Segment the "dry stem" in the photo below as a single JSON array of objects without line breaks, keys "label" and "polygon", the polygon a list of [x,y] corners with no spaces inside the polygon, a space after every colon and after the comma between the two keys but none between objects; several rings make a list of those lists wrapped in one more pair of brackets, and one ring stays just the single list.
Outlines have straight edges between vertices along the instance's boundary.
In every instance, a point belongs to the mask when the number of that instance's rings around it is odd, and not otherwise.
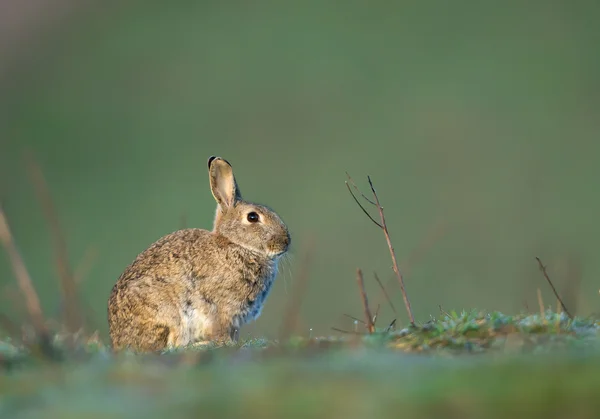
[{"label": "dry stem", "polygon": [[[347,173],[348,179],[346,183],[348,189],[355,201],[361,209],[375,225],[379,227],[384,233],[392,260],[394,273],[395,273],[398,280],[411,325],[415,324],[414,316],[412,312],[411,304],[406,291],[402,274],[399,268],[394,248],[392,244],[384,213],[383,207],[381,206],[380,201],[371,179],[369,175],[367,178],[374,198],[374,201],[367,198],[358,189],[350,176]],[[352,184],[353,188],[359,192],[367,202],[376,207],[379,214],[380,222],[375,221],[375,220],[363,206],[353,192],[348,181]]]},{"label": "dry stem", "polygon": [[373,322],[373,317],[371,313],[369,308],[367,296],[364,286],[364,282],[363,275],[361,269],[357,269],[357,281],[361,298],[363,304],[365,319],[366,327],[369,333],[374,333],[375,329]]},{"label": "dry stem", "polygon": [[550,286],[554,294],[560,303],[562,307],[564,312],[568,315],[568,317],[572,319],[573,317],[568,310],[565,305],[561,298],[557,292],[553,284],[548,275],[546,268],[539,257],[536,257],[539,267]]},{"label": "dry stem", "polygon": [[7,253],[16,279],[24,299],[26,308],[31,322],[39,338],[47,344],[50,340],[48,332],[38,296],[24,262],[16,247],[5,213],[0,204],[0,240],[5,248]]}]

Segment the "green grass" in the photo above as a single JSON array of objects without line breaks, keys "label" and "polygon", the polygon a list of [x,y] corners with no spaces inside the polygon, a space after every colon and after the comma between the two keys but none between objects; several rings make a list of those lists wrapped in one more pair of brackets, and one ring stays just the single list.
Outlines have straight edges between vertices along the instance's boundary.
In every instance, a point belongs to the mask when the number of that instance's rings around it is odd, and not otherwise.
[{"label": "green grass", "polygon": [[253,339],[235,345],[186,348],[161,354],[141,355],[126,353],[115,355],[96,338],[78,340],[75,349],[67,350],[62,336],[58,334],[53,345],[61,356],[53,361],[44,361],[26,348],[7,340],[0,344],[0,358],[5,370],[0,376],[0,418],[157,417],[249,417],[272,418],[295,417],[369,418],[373,417],[498,418],[527,413],[527,417],[593,418],[599,415],[600,355],[598,349],[600,322],[595,319],[574,318],[548,311],[544,314],[508,316],[498,313],[485,313],[474,311],[450,312],[415,327],[365,336],[352,333],[344,336],[312,338],[294,337],[282,342]]}]

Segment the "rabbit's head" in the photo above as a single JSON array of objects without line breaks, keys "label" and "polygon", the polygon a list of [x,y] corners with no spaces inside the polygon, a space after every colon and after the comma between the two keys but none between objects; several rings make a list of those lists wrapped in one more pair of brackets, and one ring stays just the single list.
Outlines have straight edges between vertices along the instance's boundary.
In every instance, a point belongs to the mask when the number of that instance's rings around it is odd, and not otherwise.
[{"label": "rabbit's head", "polygon": [[213,231],[225,237],[232,242],[247,249],[273,259],[283,255],[287,251],[290,244],[290,235],[287,227],[278,215],[268,207],[243,200],[233,173],[232,166],[224,159],[212,156],[208,161],[208,166],[210,185],[213,196],[217,202],[217,206]]}]

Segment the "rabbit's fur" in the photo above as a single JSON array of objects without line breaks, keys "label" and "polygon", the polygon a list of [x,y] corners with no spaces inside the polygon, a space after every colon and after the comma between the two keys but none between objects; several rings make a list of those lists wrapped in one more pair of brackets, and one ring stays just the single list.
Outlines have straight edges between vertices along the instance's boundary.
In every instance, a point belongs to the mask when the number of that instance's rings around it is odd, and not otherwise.
[{"label": "rabbit's fur", "polygon": [[108,318],[110,335],[114,351],[128,348],[140,352],[168,349],[205,341],[237,341],[240,326],[259,317],[277,273],[278,259],[286,253],[290,244],[289,230],[279,216],[267,207],[242,200],[231,166],[225,159],[211,156],[208,161],[210,187],[217,204],[213,230],[187,229],[177,231],[161,238],[139,255],[120,277],[112,289],[108,304]]}]

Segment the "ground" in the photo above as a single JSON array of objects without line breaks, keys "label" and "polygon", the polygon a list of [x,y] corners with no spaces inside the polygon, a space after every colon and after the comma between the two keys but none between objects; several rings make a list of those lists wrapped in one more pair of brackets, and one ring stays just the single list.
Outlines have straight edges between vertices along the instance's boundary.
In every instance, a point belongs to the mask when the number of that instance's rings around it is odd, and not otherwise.
[{"label": "ground", "polygon": [[571,319],[563,313],[511,316],[474,311],[448,312],[415,327],[398,330],[380,330],[368,336],[352,332],[340,337],[305,338],[293,337],[281,342],[256,339],[225,347],[204,346],[151,355],[115,354],[95,338],[80,338],[75,349],[66,349],[61,334],[55,337],[53,361],[8,340],[0,344],[0,355],[4,370],[0,377],[0,418],[104,418],[141,417],[145,418],[214,417],[278,418],[289,417],[365,418],[388,417],[477,418],[503,418],[526,413],[528,418],[600,418],[600,345],[600,320],[579,318]]}]

